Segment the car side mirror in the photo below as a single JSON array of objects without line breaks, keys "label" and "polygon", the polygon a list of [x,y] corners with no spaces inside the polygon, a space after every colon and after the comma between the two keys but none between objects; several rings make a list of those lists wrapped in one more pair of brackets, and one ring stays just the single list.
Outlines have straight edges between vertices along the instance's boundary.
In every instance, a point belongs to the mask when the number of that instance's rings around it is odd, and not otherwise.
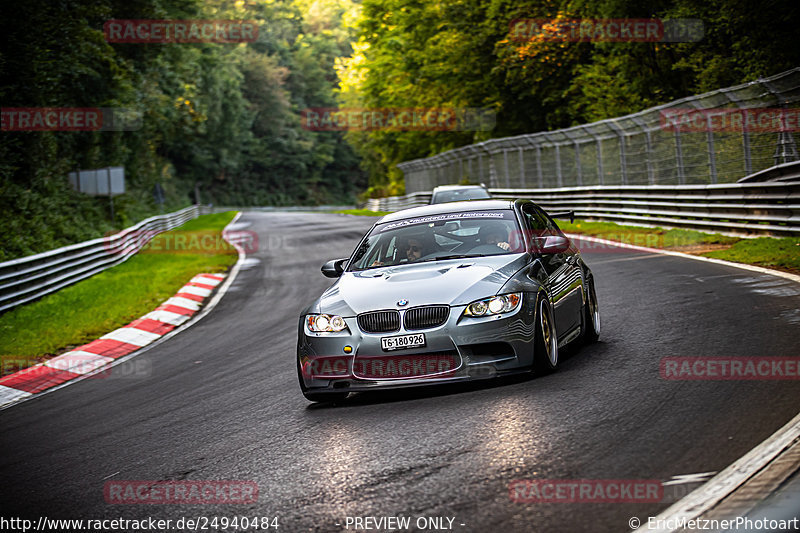
[{"label": "car side mirror", "polygon": [[344,265],[348,258],[342,259],[336,259],[327,261],[321,268],[321,272],[328,278],[337,278],[341,276],[344,271]]},{"label": "car side mirror", "polygon": [[554,254],[565,253],[570,248],[571,244],[570,240],[563,236],[548,236],[540,241],[539,251],[543,254]]}]

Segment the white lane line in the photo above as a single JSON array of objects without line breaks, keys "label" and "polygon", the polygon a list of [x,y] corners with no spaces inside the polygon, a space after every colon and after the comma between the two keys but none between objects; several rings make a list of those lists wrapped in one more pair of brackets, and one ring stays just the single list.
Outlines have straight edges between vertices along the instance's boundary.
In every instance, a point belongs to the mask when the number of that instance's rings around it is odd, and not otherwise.
[{"label": "white lane line", "polygon": [[663,486],[668,486],[682,484],[702,483],[708,481],[716,472],[710,472],[678,475],[672,476],[671,480],[662,483]]},{"label": "white lane line", "polygon": [[[680,500],[651,520],[654,524],[662,524],[662,527],[649,528],[646,522],[634,531],[669,533],[680,530],[677,526],[697,517],[709,510],[734,491],[774,459],[800,436],[800,413],[787,424],[709,481]],[[670,524],[676,528],[666,527]]]},{"label": "white lane line", "polygon": [[800,276],[782,271],[751,265],[712,258],[688,254],[680,252],[645,247],[623,243],[577,234],[566,234],[570,239],[583,240],[628,249],[672,256],[713,263],[761,273],[768,274],[784,278],[800,283]]},{"label": "white lane line", "polygon": [[630,261],[655,258],[659,258],[662,256],[655,254],[649,254],[647,255],[642,255],[634,257],[619,258],[615,259],[600,261],[588,261],[587,263],[591,267],[595,265],[605,264],[612,263]]},{"label": "white lane line", "polygon": [[[776,457],[796,439],[800,436],[800,413],[787,424],[713,478],[671,506],[654,518],[655,523],[665,524],[660,528],[648,528],[646,521],[636,532],[653,532],[670,533],[679,529],[666,528],[666,524],[679,524],[691,519],[699,517],[737,489]],[[584,240],[617,247],[708,262],[783,278],[800,283],[800,276],[776,270],[750,265],[677,252],[620,243],[603,239],[572,234],[566,234],[571,239]]]}]

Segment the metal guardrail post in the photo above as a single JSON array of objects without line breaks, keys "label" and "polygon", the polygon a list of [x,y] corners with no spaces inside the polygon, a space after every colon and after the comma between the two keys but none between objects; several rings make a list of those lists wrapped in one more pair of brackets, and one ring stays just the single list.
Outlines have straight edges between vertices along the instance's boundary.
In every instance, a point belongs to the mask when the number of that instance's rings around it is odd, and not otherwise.
[{"label": "metal guardrail post", "polygon": [[535,147],[536,155],[536,160],[537,174],[538,184],[540,188],[544,188],[544,183],[542,167],[541,162],[541,147],[538,142]]},{"label": "metal guardrail post", "polygon": [[[750,146],[750,140],[749,133],[746,127],[742,127],[742,143],[744,168],[745,176],[752,174],[752,162]],[[736,104],[741,110],[745,107],[740,98],[731,90],[724,90],[720,92],[730,101]]]},{"label": "metal guardrail post", "polygon": [[563,181],[561,161],[560,148],[559,144],[554,144],[555,150],[556,169],[557,177],[557,183],[559,187],[563,186]]},{"label": "metal guardrail post", "polygon": [[750,137],[749,133],[746,128],[743,128],[742,137],[743,154],[744,162],[744,170],[746,176],[752,174],[752,160],[750,144]]},{"label": "metal guardrail post", "polygon": [[595,137],[594,141],[596,145],[598,177],[598,181],[601,186],[604,184],[604,172],[603,163],[602,142],[599,137]]},{"label": "metal guardrail post", "polygon": [[510,178],[510,174],[508,158],[508,150],[503,149],[503,153],[504,163],[505,174],[505,178],[506,186],[510,188],[511,186]]},{"label": "metal guardrail post", "polygon": [[675,145],[675,149],[676,167],[678,179],[678,184],[685,184],[685,170],[684,166],[682,145],[681,140],[680,129],[676,128],[674,133]]},{"label": "metal guardrail post", "polygon": [[620,157],[620,164],[621,184],[627,184],[627,166],[625,150],[625,137],[624,132],[621,127],[611,120],[608,124],[617,135]]},{"label": "metal guardrail post", "polygon": [[[798,158],[798,151],[793,137],[790,131],[779,131],[776,148],[773,158],[775,165],[797,160]],[[788,109],[789,100],[783,95],[781,91],[775,89],[771,81],[766,79],[759,80],[760,84],[768,90],[776,99],[781,109]]]},{"label": "metal guardrail post", "polygon": [[648,179],[648,183],[651,185],[655,184],[655,179],[653,166],[652,164],[653,154],[650,129],[644,123],[641,118],[634,115],[629,118],[642,129],[645,136],[645,160]]},{"label": "metal guardrail post", "polygon": [[712,184],[717,184],[717,173],[716,162],[715,149],[713,133],[710,129],[707,132],[707,148],[708,154],[709,168],[710,180]]},{"label": "metal guardrail post", "polygon": [[778,135],[778,140],[775,152],[773,155],[774,164],[779,164],[798,160],[798,153],[794,138],[790,131],[781,131]]}]

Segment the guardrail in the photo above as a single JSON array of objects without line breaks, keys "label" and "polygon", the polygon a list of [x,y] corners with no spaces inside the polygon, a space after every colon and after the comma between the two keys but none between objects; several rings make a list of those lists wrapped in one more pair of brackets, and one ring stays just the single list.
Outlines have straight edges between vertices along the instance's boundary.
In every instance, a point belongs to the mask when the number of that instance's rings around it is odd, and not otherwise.
[{"label": "guardrail", "polygon": [[373,211],[381,211],[392,212],[404,209],[429,204],[432,192],[418,192],[404,196],[388,197],[377,199],[369,199],[358,207],[363,209],[367,209]]},{"label": "guardrail", "polygon": [[576,218],[603,220],[632,225],[686,228],[740,236],[788,236],[800,234],[800,182],[794,183],[771,183],[724,185],[578,187],[558,189],[520,190],[495,189],[490,191],[498,198],[530,198],[547,211],[574,210]]},{"label": "guardrail", "polygon": [[[800,179],[782,177],[777,181],[708,185],[659,186],[601,186],[533,189],[489,189],[494,197],[506,199],[521,198],[531,199],[548,211],[575,210],[575,217],[592,220],[604,220],[631,225],[686,228],[740,236],[789,236],[800,235]],[[428,203],[431,192],[395,197],[368,200],[362,207],[376,211],[394,211]]]},{"label": "guardrail", "polygon": [[0,313],[27,302],[37,299],[123,262],[138,251],[157,234],[177,227],[201,214],[202,207],[195,205],[173,213],[151,217],[116,234],[1,263],[0,264]]}]

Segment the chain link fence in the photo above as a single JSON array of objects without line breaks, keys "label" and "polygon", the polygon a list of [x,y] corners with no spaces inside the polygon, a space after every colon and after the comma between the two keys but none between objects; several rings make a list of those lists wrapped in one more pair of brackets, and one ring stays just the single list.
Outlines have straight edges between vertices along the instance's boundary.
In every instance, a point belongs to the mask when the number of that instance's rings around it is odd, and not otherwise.
[{"label": "chain link fence", "polygon": [[[405,174],[406,194],[432,190],[434,186],[467,182],[482,182],[493,188],[540,188],[615,185],[679,185],[733,183],[743,177],[778,164],[798,160],[798,151],[792,132],[800,127],[796,122],[778,127],[736,127],[735,116],[741,110],[771,109],[797,113],[790,107],[800,101],[800,67],[774,76],[684,99],[629,115],[565,129],[490,140],[441,153],[436,156],[404,162],[397,165]],[[701,127],[684,123],[676,126],[677,120],[690,118],[693,111],[708,121]],[[725,110],[714,119],[706,110]]]}]

